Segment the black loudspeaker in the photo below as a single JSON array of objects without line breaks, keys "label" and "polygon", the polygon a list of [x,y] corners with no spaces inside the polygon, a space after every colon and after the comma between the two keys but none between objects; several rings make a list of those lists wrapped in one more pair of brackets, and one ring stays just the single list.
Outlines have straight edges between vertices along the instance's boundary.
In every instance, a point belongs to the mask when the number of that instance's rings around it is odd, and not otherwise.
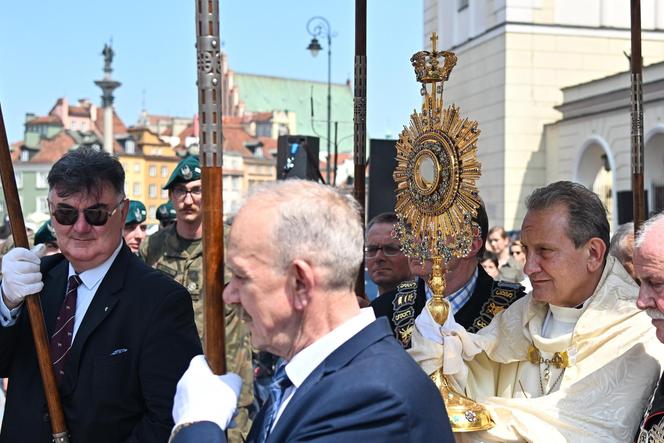
[{"label": "black loudspeaker", "polygon": [[276,172],[276,177],[280,180],[292,178],[297,178],[315,181],[322,180],[319,167],[319,140],[317,137],[294,135],[283,135],[278,137],[278,146]]},{"label": "black loudspeaker", "polygon": [[393,173],[397,164],[396,157],[396,140],[374,139],[370,139],[369,173],[368,202],[368,222],[377,215],[384,212],[393,212],[395,207],[396,199],[396,186],[393,177]]},{"label": "black loudspeaker", "polygon": [[[617,192],[618,208],[618,225],[633,221],[633,194],[631,190]],[[646,217],[648,217],[649,210],[648,209],[648,198],[647,191],[644,191],[645,201],[645,209]]]}]

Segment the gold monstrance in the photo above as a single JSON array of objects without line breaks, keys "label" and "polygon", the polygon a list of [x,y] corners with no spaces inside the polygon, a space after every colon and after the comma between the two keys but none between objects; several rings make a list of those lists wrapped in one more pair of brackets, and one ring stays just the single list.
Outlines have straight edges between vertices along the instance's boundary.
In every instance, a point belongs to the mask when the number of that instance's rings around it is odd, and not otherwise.
[{"label": "gold monstrance", "polygon": [[[399,219],[395,230],[406,256],[424,261],[429,260],[433,263],[432,274],[428,282],[433,294],[427,306],[434,320],[441,325],[447,320],[450,304],[442,297],[445,286],[445,266],[452,257],[464,257],[469,253],[474,235],[478,228],[472,221],[480,204],[476,182],[480,176],[480,165],[476,153],[476,143],[480,132],[476,121],[462,118],[456,105],[443,109],[443,85],[458,60],[453,52],[436,50],[437,34],[432,33],[432,51],[419,51],[411,59],[423,98],[422,113],[412,113],[409,127],[405,127],[397,143],[397,166],[393,174],[397,189],[396,211]],[[441,368],[431,376],[443,396],[452,427],[455,432],[477,431],[491,428],[493,423],[488,412],[479,404],[455,391]],[[442,57],[445,62],[441,68],[438,60]]]}]

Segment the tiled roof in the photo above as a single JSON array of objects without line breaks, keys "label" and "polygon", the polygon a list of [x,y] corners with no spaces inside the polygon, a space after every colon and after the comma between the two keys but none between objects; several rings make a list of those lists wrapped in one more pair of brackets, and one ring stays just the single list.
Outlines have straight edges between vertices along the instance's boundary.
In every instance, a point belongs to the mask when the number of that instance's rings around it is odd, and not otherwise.
[{"label": "tiled roof", "polygon": [[278,140],[267,137],[258,137],[258,139],[263,145],[263,150],[265,158],[269,158],[276,155],[278,147]]},{"label": "tiled roof", "polygon": [[223,150],[226,152],[236,152],[240,154],[244,157],[253,155],[249,149],[245,147],[245,143],[256,140],[241,127],[233,125],[228,125],[223,128],[224,143]]},{"label": "tiled roof", "polygon": [[[316,136],[316,132],[325,135],[327,120],[327,83],[295,79],[248,74],[234,73],[234,83],[238,87],[239,99],[244,102],[246,112],[285,111],[293,111],[296,115],[296,134]],[[345,84],[332,83],[331,88],[331,121],[339,121],[338,130],[338,140],[341,140],[339,152],[353,152],[353,93],[351,87]],[[314,102],[314,115],[312,123],[311,110],[311,97]]]},{"label": "tiled roof", "polygon": [[54,124],[61,125],[62,127],[62,122],[58,116],[52,115],[49,115],[45,116],[39,116],[32,119],[26,122],[27,125],[44,124]]},{"label": "tiled roof", "polygon": [[250,115],[252,121],[261,122],[266,122],[272,120],[273,115],[272,112],[255,112]]},{"label": "tiled roof", "polygon": [[21,151],[21,147],[23,146],[23,142],[22,140],[20,141],[14,142],[10,144],[10,155],[12,162],[17,161],[20,159]]},{"label": "tiled roof", "polygon": [[80,106],[70,106],[69,109],[69,114],[70,116],[81,117],[85,117],[90,118],[91,114],[90,113],[90,107]]},{"label": "tiled roof", "polygon": [[188,137],[192,137],[196,136],[194,133],[194,123],[191,123],[181,131],[178,135],[182,144],[184,144],[185,139]]},{"label": "tiled roof", "polygon": [[31,162],[40,163],[53,163],[58,160],[72,148],[76,145],[75,140],[71,137],[67,131],[60,131],[57,135],[50,139],[42,139],[39,144],[40,148],[39,152],[31,159]]}]

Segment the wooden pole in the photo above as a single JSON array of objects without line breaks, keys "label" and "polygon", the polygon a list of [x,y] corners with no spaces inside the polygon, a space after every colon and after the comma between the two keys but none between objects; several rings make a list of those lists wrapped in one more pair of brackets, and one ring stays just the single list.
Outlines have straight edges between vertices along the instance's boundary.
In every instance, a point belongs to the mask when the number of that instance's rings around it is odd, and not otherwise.
[{"label": "wooden pole", "polygon": [[630,59],[631,81],[631,155],[634,229],[636,233],[645,219],[644,166],[643,127],[642,68],[641,33],[640,0],[631,0],[631,54]]},{"label": "wooden pole", "polygon": [[[354,75],[354,190],[354,196],[362,209],[362,222],[364,228],[365,222],[365,183],[366,161],[366,102],[367,80],[366,33],[366,0],[355,0],[355,44]],[[366,298],[364,283],[364,261],[363,259],[356,284],[356,293],[358,297]]]},{"label": "wooden pole", "polygon": [[[49,342],[41,306],[39,294],[28,295],[24,302],[29,317],[35,345],[38,364],[43,384],[51,425],[53,441],[57,443],[65,443],[69,441],[67,428],[55,377],[53,370],[52,361],[49,350]],[[1,106],[0,109],[0,174],[15,247],[30,248],[22,213],[6,131]]]},{"label": "wooden pole", "polygon": [[203,222],[203,242],[204,306],[205,352],[208,363],[215,374],[226,373],[223,286],[224,265],[223,260],[224,243],[223,232],[222,151],[223,142],[222,123],[221,64],[220,55],[221,45],[219,30],[219,0],[196,0],[196,25],[197,37],[196,41],[198,74],[197,84],[199,107],[199,140],[202,174]]}]

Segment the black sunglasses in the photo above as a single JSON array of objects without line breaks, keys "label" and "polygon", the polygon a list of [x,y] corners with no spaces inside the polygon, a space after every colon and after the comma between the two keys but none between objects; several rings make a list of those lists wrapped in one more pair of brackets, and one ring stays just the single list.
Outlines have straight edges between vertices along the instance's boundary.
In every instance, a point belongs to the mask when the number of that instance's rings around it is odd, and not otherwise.
[{"label": "black sunglasses", "polygon": [[104,208],[86,208],[82,210],[71,207],[58,207],[51,213],[59,224],[68,226],[75,224],[78,219],[79,212],[83,212],[84,217],[87,223],[92,226],[101,226],[106,224],[108,220],[118,209],[125,199],[123,199],[110,211]]}]

